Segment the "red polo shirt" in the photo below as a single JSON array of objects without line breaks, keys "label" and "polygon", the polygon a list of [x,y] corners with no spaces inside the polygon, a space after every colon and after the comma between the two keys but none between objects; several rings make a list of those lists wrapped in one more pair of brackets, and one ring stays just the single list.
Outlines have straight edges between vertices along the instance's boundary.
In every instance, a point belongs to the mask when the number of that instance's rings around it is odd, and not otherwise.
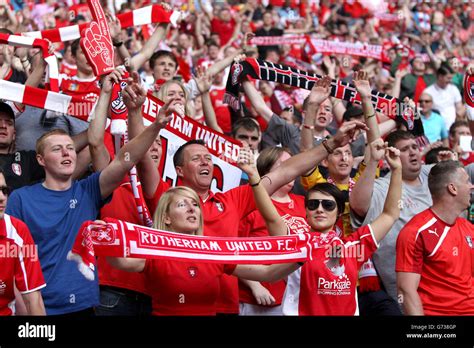
[{"label": "red polo shirt", "polygon": [[43,276],[39,260],[38,251],[26,224],[20,220],[5,214],[3,219],[0,222],[0,316],[7,316],[12,315],[15,302],[14,284],[23,295],[40,289],[46,286]]},{"label": "red polo shirt", "polygon": [[[256,208],[251,187],[248,185],[234,188],[224,193],[213,193],[209,190],[209,196],[205,202],[201,201],[204,224],[204,235],[224,237],[238,237],[239,224],[241,220]],[[220,293],[217,303],[217,313],[239,313],[238,277],[223,275],[220,281]],[[161,181],[157,188],[153,198],[147,202],[151,210],[154,211],[162,194],[171,187],[169,184]]]}]

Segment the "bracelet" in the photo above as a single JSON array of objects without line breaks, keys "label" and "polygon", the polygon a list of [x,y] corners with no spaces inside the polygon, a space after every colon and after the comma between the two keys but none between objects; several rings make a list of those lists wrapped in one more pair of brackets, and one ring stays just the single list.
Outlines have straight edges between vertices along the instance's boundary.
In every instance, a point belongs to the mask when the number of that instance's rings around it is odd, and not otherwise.
[{"label": "bracelet", "polygon": [[366,119],[368,119],[374,117],[376,115],[375,112],[371,115],[366,116],[364,115]]},{"label": "bracelet", "polygon": [[303,127],[310,130],[314,130],[315,127],[313,126],[309,126],[305,124],[303,124]]},{"label": "bracelet", "polygon": [[298,262],[296,263],[300,266],[303,266],[304,264],[304,262]]},{"label": "bracelet", "polygon": [[257,183],[251,184],[249,183],[251,187],[255,187],[259,185],[262,179],[261,177],[260,179]]},{"label": "bracelet", "polygon": [[322,141],[322,144],[328,153],[328,154],[332,154],[333,152],[333,151],[327,143],[328,139],[326,139]]},{"label": "bracelet", "polygon": [[113,46],[118,47],[122,46],[123,45],[123,41],[119,41],[121,42],[113,42]]}]

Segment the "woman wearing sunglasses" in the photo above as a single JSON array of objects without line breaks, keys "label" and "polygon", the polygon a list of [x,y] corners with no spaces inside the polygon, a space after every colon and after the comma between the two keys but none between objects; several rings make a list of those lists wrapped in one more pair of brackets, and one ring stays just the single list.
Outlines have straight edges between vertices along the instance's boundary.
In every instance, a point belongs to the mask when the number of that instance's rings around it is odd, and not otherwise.
[{"label": "woman wearing sunglasses", "polygon": [[358,315],[358,310],[356,286],[359,269],[363,263],[369,259],[399,216],[399,202],[401,198],[401,187],[402,183],[400,155],[399,150],[385,145],[381,142],[376,143],[380,149],[385,148],[385,157],[390,166],[391,172],[390,186],[382,214],[370,224],[355,230],[349,237],[339,237],[335,230],[335,226],[338,219],[344,211],[344,194],[335,186],[328,183],[317,184],[307,192],[305,201],[306,209],[306,218],[317,241],[313,246],[312,261],[307,262],[289,276],[283,302],[283,314],[288,315]]}]

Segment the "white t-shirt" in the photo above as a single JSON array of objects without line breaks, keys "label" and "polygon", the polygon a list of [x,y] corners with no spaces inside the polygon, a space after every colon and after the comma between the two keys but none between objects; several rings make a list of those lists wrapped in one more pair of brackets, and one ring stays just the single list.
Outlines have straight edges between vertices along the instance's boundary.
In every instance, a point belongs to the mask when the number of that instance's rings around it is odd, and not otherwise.
[{"label": "white t-shirt", "polygon": [[437,109],[445,121],[448,131],[450,127],[455,121],[456,117],[456,111],[455,104],[462,101],[462,98],[460,93],[456,86],[452,84],[448,84],[448,86],[444,89],[442,89],[435,83],[423,91],[431,96],[433,100],[433,109]]}]

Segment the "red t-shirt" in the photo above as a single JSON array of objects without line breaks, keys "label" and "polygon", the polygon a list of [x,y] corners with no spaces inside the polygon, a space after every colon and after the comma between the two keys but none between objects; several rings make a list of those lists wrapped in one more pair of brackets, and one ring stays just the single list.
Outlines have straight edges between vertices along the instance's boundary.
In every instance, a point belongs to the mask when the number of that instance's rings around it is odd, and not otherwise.
[{"label": "red t-shirt", "polygon": [[[291,201],[287,203],[283,203],[272,200],[279,214],[287,224],[292,234],[309,232],[310,228],[306,221],[305,217],[306,213],[304,201],[304,197],[299,195],[290,194]],[[269,235],[265,222],[259,211],[256,210],[251,213],[240,223],[239,236],[244,237],[268,237]],[[272,283],[264,282],[260,282],[264,287],[268,289],[276,301],[274,306],[280,305],[282,301],[286,285],[285,280],[281,280]],[[239,292],[240,302],[258,305],[250,289],[243,282],[239,282]]]},{"label": "red t-shirt", "polygon": [[474,152],[469,152],[465,154],[464,154],[459,157],[459,161],[465,166],[470,165],[468,164],[474,163]]},{"label": "red t-shirt", "polygon": [[67,75],[71,77],[76,75],[77,73],[77,66],[72,64],[66,63],[68,62],[63,61],[61,64],[59,73]]},{"label": "red t-shirt", "polygon": [[[298,315],[302,316],[315,315],[358,315],[358,307],[356,299],[356,289],[359,267],[369,259],[378,246],[372,232],[369,224],[358,229],[346,237],[338,238],[336,232],[327,232],[331,235],[323,236],[316,231],[315,236],[327,237],[327,243],[313,248],[312,260],[307,262],[299,269],[289,275],[283,305],[283,315]],[[326,263],[329,259],[328,248],[334,242],[339,242],[343,247],[343,258],[339,267],[330,269]]]},{"label": "red t-shirt", "polygon": [[230,133],[232,129],[231,115],[229,110],[228,105],[223,102],[225,92],[225,88],[221,89],[212,89],[210,92],[210,96],[213,108],[215,112],[218,125],[221,127],[224,133]]},{"label": "red t-shirt", "polygon": [[216,315],[216,303],[220,290],[220,280],[224,273],[232,274],[237,265],[227,265],[189,261],[175,261],[155,259],[146,261],[146,263],[143,273],[152,294],[152,314],[173,316],[178,315]]},{"label": "red t-shirt", "polygon": [[417,273],[421,275],[418,292],[426,315],[474,315],[474,226],[465,219],[458,218],[453,225],[449,225],[442,221],[430,208],[413,217],[400,232],[397,240],[396,251],[396,272],[406,272]]},{"label": "red t-shirt", "polygon": [[95,77],[90,79],[81,79],[76,76],[71,77],[66,75],[60,74],[60,89],[62,93],[72,96],[80,97],[84,100],[90,101],[94,102],[98,100],[101,91],[98,83],[99,79]]},{"label": "red t-shirt", "polygon": [[[109,217],[140,225],[142,224],[138,214],[137,206],[135,202],[131,186],[127,177],[126,181],[114,191],[112,199],[109,203],[103,206],[100,212],[100,218]],[[107,262],[105,257],[98,257],[98,263],[99,281],[100,285],[107,285],[136,291],[142,293],[149,294],[147,288],[143,274],[123,271],[113,267]]]},{"label": "red t-shirt", "polygon": [[[205,202],[201,202],[204,221],[204,235],[210,236],[229,237],[238,237],[239,224],[241,220],[256,208],[251,187],[248,185],[237,187],[223,193],[213,193],[209,190],[209,197]],[[238,277],[225,275],[221,278],[220,287],[220,293],[217,304],[217,313],[239,313]],[[161,181],[157,188],[153,198],[147,202],[151,212],[155,210],[159,199],[164,192],[171,187],[169,184]]]},{"label": "red t-shirt", "polygon": [[8,316],[13,314],[14,303],[15,299],[14,284],[23,295],[40,289],[46,286],[38,257],[38,251],[32,237],[26,224],[20,220],[6,214],[0,222],[0,249],[8,251],[9,255],[1,255],[0,260],[0,316]]},{"label": "red t-shirt", "polygon": [[220,41],[221,46],[224,46],[230,39],[231,38],[235,28],[236,23],[235,22],[233,18],[229,22],[225,22],[217,18],[213,18],[211,22],[211,32],[216,33],[218,34],[220,38],[221,43]]}]

